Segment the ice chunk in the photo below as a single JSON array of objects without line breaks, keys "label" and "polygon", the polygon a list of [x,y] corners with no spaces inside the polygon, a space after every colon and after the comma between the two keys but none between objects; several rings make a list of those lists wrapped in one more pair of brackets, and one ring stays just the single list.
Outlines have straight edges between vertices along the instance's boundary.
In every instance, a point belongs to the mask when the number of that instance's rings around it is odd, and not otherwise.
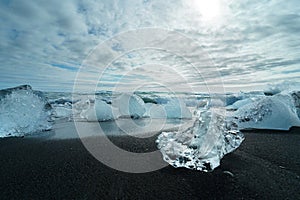
[{"label": "ice chunk", "polygon": [[211,98],[208,103],[209,103],[208,106],[211,107],[224,107],[225,105],[225,104],[221,99],[215,98]]},{"label": "ice chunk", "polygon": [[146,105],[148,103],[157,104],[156,100],[152,98],[148,97],[142,97],[142,99]]},{"label": "ice chunk", "polygon": [[69,98],[64,97],[60,97],[60,98],[49,101],[52,105],[53,104],[63,105],[67,103],[69,104],[73,104],[79,101],[77,100],[73,100]]},{"label": "ice chunk", "polygon": [[198,105],[199,101],[195,99],[184,99],[184,103],[185,103],[187,107],[196,107]]},{"label": "ice chunk", "polygon": [[1,91],[0,108],[0,137],[18,136],[22,136],[33,133],[38,131],[47,130],[51,129],[51,122],[52,108],[44,97],[40,96],[42,93],[37,93],[31,90],[30,86],[25,87],[21,86],[21,87],[3,90]]},{"label": "ice chunk", "polygon": [[165,111],[167,116],[167,118],[176,118],[180,119],[185,118],[189,119],[192,118],[192,115],[190,111],[187,107],[183,101],[174,98],[174,99],[169,100],[169,102],[168,103],[163,105]]},{"label": "ice chunk", "polygon": [[289,130],[290,127],[295,126],[300,126],[300,121],[298,117],[295,105],[290,95],[283,95],[279,94],[272,96],[266,96],[257,101],[247,104],[241,107],[234,113],[234,117],[233,121],[239,126],[239,129],[270,129],[285,130]]},{"label": "ice chunk", "polygon": [[10,93],[15,92],[21,90],[26,90],[30,91],[28,90],[32,91],[32,87],[29,85],[21,85],[13,88],[9,88],[1,90],[0,91],[0,99],[5,97],[7,95],[12,94]]},{"label": "ice chunk", "polygon": [[224,155],[233,151],[240,145],[244,138],[243,136],[232,124],[228,125],[225,119],[225,114],[213,108],[208,110],[204,109],[199,111],[199,116],[195,121],[193,126],[185,130],[174,132],[164,132],[158,136],[157,143],[158,147],[163,155],[163,159],[171,165],[175,167],[185,167],[189,169],[194,169],[204,171],[210,171],[220,165],[220,160]]},{"label": "ice chunk", "polygon": [[150,103],[146,103],[145,105],[146,111],[145,115],[146,117],[155,118],[161,118],[163,119],[167,117],[166,114],[166,112],[163,106],[161,105]]},{"label": "ice chunk", "polygon": [[85,98],[83,99],[82,99],[77,102],[72,106],[73,112],[73,113],[77,118],[84,110],[88,110],[91,106],[91,102],[90,99],[86,98]]},{"label": "ice chunk", "polygon": [[145,104],[143,100],[138,96],[134,94],[129,94],[126,93],[122,94],[118,97],[112,101],[112,106],[119,109],[119,112],[122,117],[126,117],[139,118],[143,117],[143,116],[146,111]]},{"label": "ice chunk", "polygon": [[55,115],[55,117],[60,118],[70,118],[72,115],[72,109],[64,107],[63,107],[57,106],[59,107],[54,107]]},{"label": "ice chunk", "polygon": [[231,105],[240,100],[241,100],[241,97],[238,96],[233,94],[227,94],[225,97],[226,106],[227,106]]},{"label": "ice chunk", "polygon": [[252,98],[248,98],[241,100],[235,102],[234,104],[227,106],[227,109],[236,110],[246,105],[258,100],[258,99],[254,97]]},{"label": "ice chunk", "polygon": [[80,115],[81,115],[81,117],[86,119],[89,121],[104,121],[113,120],[117,118],[118,118],[118,116],[117,112],[113,112],[113,108],[105,102],[101,100],[95,100],[94,104],[90,104],[89,108],[85,110],[82,111]]},{"label": "ice chunk", "polygon": [[176,118],[180,119],[184,118],[188,119],[192,118],[192,115],[189,109],[185,104],[183,101],[176,99],[170,99],[167,104],[161,104],[163,105],[149,103],[145,104],[146,111],[145,116],[152,118],[170,118],[174,119]]},{"label": "ice chunk", "polygon": [[293,99],[296,110],[296,111],[299,119],[300,117],[300,93],[298,90],[297,92],[295,91],[290,93],[292,94],[291,95]]},{"label": "ice chunk", "polygon": [[154,99],[157,104],[167,104],[169,100],[167,99],[169,98],[163,97],[157,97]]}]

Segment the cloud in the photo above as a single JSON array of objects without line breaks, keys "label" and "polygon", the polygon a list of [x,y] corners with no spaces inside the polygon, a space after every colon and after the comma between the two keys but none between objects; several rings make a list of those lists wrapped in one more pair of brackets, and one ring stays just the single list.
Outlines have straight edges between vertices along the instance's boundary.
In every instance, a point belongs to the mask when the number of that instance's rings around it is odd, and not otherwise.
[{"label": "cloud", "polygon": [[[222,10],[218,21],[205,21],[200,13],[201,9],[191,6],[190,2],[179,0],[174,1],[142,0],[117,1],[75,0],[30,1],[14,0],[0,1],[0,81],[0,88],[27,83],[32,84],[34,88],[46,90],[71,90],[77,71],[81,64],[98,44],[112,37],[125,31],[147,27],[156,27],[178,31],[199,42],[199,48],[187,53],[189,57],[198,58],[199,63],[206,63],[206,59],[210,59],[214,62],[215,66],[198,65],[199,70],[204,73],[206,78],[212,78],[207,82],[213,82],[216,75],[212,70],[216,65],[225,82],[231,88],[245,87],[284,79],[296,80],[300,78],[296,67],[300,64],[299,55],[300,8],[297,0],[284,1],[280,0],[247,0],[243,1],[233,0],[219,0]],[[129,71],[134,67],[153,63],[172,66],[175,71],[182,73],[192,85],[200,86],[204,83],[201,77],[197,77],[189,65],[183,60],[173,55],[167,54],[160,51],[145,52],[125,52],[127,57],[116,60],[111,68],[111,75],[106,78],[106,86],[112,86],[122,70]],[[176,78],[167,73],[155,74],[149,70],[136,71],[125,79],[132,85],[137,84],[142,80],[151,80],[155,75],[162,80],[168,80],[168,85],[176,84]],[[85,71],[87,80],[85,89],[88,90],[92,81],[98,81],[97,67],[101,66],[101,57],[91,68]],[[114,43],[109,49],[113,52],[123,52],[122,44]],[[209,58],[201,56],[203,52],[209,54]],[[133,37],[129,42],[136,42]]]}]

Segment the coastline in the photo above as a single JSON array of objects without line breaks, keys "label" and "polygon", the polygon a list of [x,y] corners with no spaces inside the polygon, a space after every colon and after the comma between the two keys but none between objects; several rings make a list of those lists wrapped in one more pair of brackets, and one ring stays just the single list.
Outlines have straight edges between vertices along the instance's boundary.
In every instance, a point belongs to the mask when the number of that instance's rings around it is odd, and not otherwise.
[{"label": "coastline", "polygon": [[[225,156],[221,161],[221,165],[212,172],[208,173],[180,168],[176,169],[170,166],[152,172],[140,174],[126,173],[112,169],[98,161],[86,150],[78,138],[54,140],[41,137],[7,138],[0,139],[1,170],[0,177],[0,190],[2,199],[43,199],[47,198],[62,199],[154,199],[259,199],[299,199],[300,177],[300,151],[298,147],[300,139],[300,128],[292,128],[289,132],[264,130],[245,131],[245,140],[237,150]],[[156,136],[142,139],[129,136],[109,136],[110,140],[116,145],[126,150],[136,152],[148,152],[156,150],[155,140]]]}]

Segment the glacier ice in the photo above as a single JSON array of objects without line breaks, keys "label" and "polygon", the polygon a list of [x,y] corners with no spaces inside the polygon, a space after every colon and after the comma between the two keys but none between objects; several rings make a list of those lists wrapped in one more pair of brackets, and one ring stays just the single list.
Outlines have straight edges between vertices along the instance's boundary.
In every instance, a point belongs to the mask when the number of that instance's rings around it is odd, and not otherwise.
[{"label": "glacier ice", "polygon": [[163,159],[171,165],[175,167],[185,167],[189,169],[194,169],[204,171],[210,171],[220,165],[221,158],[226,154],[231,152],[237,148],[244,139],[243,134],[238,131],[235,125],[227,122],[224,113],[221,109],[211,108],[209,109],[202,109],[198,111],[198,115],[193,126],[187,129],[174,132],[164,132],[157,137],[157,145],[163,155]]},{"label": "glacier ice", "polygon": [[211,98],[208,102],[208,106],[211,107],[224,107],[225,105],[225,104],[221,99],[215,98]]},{"label": "glacier ice", "polygon": [[254,96],[250,94],[246,94],[232,105],[226,107],[227,109],[236,111],[225,112],[218,101],[213,102],[211,105],[209,100],[206,106],[202,107],[198,107],[198,115],[192,127],[174,132],[164,132],[159,135],[157,139],[157,145],[161,152],[164,160],[174,167],[182,167],[204,171],[210,171],[220,165],[220,160],[224,155],[233,151],[238,147],[244,139],[244,137],[240,130],[247,129],[269,129],[288,130],[293,126],[300,126],[299,112],[300,104],[300,92],[294,92],[290,93],[282,92],[272,96],[265,96],[257,92]]},{"label": "glacier ice", "polygon": [[162,119],[167,117],[166,114],[166,112],[163,106],[158,104],[148,103],[145,104],[146,111],[144,115],[145,117],[156,118],[160,118]]},{"label": "glacier ice", "polygon": [[296,110],[298,116],[300,119],[300,92],[298,91],[293,91],[292,93],[291,91],[291,96],[293,99],[293,100]]},{"label": "glacier ice", "polygon": [[174,98],[170,99],[168,103],[163,105],[165,111],[167,116],[167,118],[176,118],[181,119],[185,118],[188,119],[192,118],[192,115],[190,111],[187,107],[185,103],[181,100],[175,98],[173,99]]},{"label": "glacier ice", "polygon": [[112,101],[112,106],[119,109],[120,116],[125,117],[139,118],[143,117],[143,116],[146,111],[145,104],[143,100],[138,96],[134,94],[133,94],[126,93],[122,94]]},{"label": "glacier ice", "polygon": [[231,105],[227,106],[227,109],[232,110],[236,110],[244,106],[253,102],[257,101],[259,99],[256,97],[251,97],[253,98],[248,98],[236,101],[236,102]]},{"label": "glacier ice", "polygon": [[104,121],[113,120],[117,118],[118,118],[118,114],[115,112],[113,112],[113,108],[105,102],[101,100],[94,100],[96,101],[92,104],[93,103],[89,103],[89,107],[81,112],[80,116],[88,121]]},{"label": "glacier ice", "polygon": [[56,118],[70,118],[72,115],[72,110],[73,109],[60,106],[56,106],[58,107],[54,107],[55,115]]},{"label": "glacier ice", "polygon": [[228,94],[225,96],[225,100],[226,106],[227,106],[231,105],[240,100],[241,100],[241,97],[238,96],[233,94]]},{"label": "glacier ice", "polygon": [[293,126],[300,126],[300,122],[295,105],[291,96],[287,95],[278,94],[273,96],[266,96],[258,100],[253,102],[249,101],[248,104],[241,106],[238,110],[233,113],[233,121],[238,125],[239,129],[268,129],[285,130],[289,130]]},{"label": "glacier ice", "polygon": [[45,98],[41,94],[43,93],[38,93],[32,90],[30,86],[26,87],[20,87],[0,91],[2,95],[0,101],[0,137],[21,136],[33,133],[38,131],[47,130],[51,129],[51,122],[52,108]]},{"label": "glacier ice", "polygon": [[145,105],[146,111],[144,116],[146,116],[152,118],[160,118],[179,119],[191,119],[192,117],[192,115],[189,109],[183,101],[176,99],[171,98],[166,104],[159,105],[161,104],[146,103]]}]

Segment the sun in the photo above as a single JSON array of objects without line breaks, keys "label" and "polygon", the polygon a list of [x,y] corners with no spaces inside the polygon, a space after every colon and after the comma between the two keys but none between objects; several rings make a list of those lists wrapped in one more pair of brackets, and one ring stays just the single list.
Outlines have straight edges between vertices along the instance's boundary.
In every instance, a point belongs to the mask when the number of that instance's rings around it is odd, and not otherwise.
[{"label": "sun", "polygon": [[217,18],[221,15],[221,5],[220,0],[194,0],[193,3],[195,5],[193,5],[197,12],[199,12],[199,13],[204,21],[208,21],[213,20]]}]

